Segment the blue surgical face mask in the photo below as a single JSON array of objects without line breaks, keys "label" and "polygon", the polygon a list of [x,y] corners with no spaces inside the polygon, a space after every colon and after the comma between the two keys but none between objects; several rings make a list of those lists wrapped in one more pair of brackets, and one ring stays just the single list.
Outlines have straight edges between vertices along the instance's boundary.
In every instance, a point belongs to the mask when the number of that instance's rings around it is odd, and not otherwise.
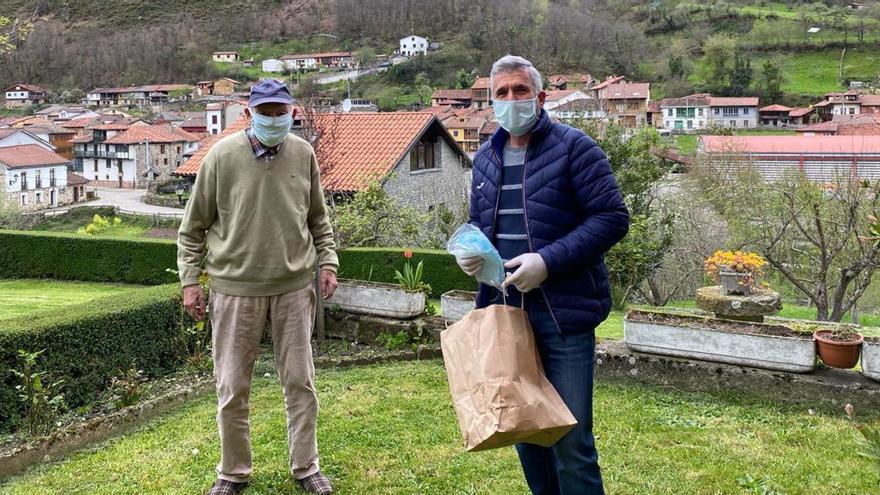
[{"label": "blue surgical face mask", "polygon": [[284,115],[276,117],[272,117],[260,114],[251,108],[251,123],[253,132],[257,139],[265,146],[272,147],[277,145],[284,141],[290,130],[292,122],[292,116],[289,112]]},{"label": "blue surgical face mask", "polygon": [[493,104],[495,116],[499,124],[513,136],[520,136],[525,134],[530,131],[537,120],[537,97],[525,100],[494,100]]}]

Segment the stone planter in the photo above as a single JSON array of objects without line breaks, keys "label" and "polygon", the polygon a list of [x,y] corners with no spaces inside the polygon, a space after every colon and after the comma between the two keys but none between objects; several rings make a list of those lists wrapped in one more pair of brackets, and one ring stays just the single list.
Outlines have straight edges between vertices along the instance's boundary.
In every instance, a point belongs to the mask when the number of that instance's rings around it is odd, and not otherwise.
[{"label": "stone planter", "polygon": [[460,319],[466,314],[475,308],[475,292],[451,290],[441,295],[441,314],[443,318],[456,321]]},{"label": "stone planter", "polygon": [[337,289],[332,298],[325,302],[325,305],[331,307],[335,305],[348,312],[402,319],[411,319],[423,314],[425,310],[426,300],[424,293],[420,292],[409,292],[402,289],[396,284],[391,284],[341,279]]},{"label": "stone planter", "polygon": [[865,337],[862,348],[861,363],[864,376],[880,382],[880,337]]},{"label": "stone planter", "polygon": [[766,369],[802,373],[813,371],[816,365],[815,343],[812,336],[799,334],[786,326],[773,324],[738,322],[694,315],[681,315],[673,313],[635,310],[629,312],[624,320],[624,339],[627,346],[634,351],[695,359]]},{"label": "stone planter", "polygon": [[720,271],[719,275],[721,286],[725,294],[750,295],[751,293],[751,286],[742,282],[747,278],[749,274],[730,271]]}]

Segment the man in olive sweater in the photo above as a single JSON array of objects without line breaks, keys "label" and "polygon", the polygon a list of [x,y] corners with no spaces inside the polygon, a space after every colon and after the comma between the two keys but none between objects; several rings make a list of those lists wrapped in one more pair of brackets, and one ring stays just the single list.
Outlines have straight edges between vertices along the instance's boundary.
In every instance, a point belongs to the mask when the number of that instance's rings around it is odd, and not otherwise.
[{"label": "man in olive sweater", "polygon": [[310,340],[315,316],[316,296],[312,284],[316,268],[321,296],[328,299],[336,289],[337,255],[323,196],[316,157],[309,143],[289,133],[293,110],[292,99],[286,85],[274,80],[264,80],[252,86],[249,103],[250,128],[221,139],[207,154],[201,166],[178,233],[178,266],[186,310],[199,321],[205,316],[205,295],[198,284],[202,263],[211,279],[210,304],[214,369],[218,399],[217,419],[221,442],[221,460],[217,467],[218,478],[208,495],[236,494],[246,486],[252,473],[249,422],[249,398],[253,371],[261,337],[267,322],[271,328],[276,363],[285,398],[291,474],[307,492],[325,495],[333,492],[329,481],[319,469],[316,431],[318,404],[314,383],[314,367]]}]

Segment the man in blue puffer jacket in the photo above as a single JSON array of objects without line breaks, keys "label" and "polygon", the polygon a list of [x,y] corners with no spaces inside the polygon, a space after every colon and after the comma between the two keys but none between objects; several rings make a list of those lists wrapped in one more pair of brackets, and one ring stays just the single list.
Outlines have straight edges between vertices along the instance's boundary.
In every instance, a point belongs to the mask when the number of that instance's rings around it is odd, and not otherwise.
[{"label": "man in blue puffer jacket", "polygon": [[[630,217],[606,156],[596,142],[581,131],[565,125],[552,122],[543,107],[545,97],[539,72],[524,58],[508,55],[498,60],[491,69],[490,86],[495,114],[501,127],[475,155],[470,203],[470,223],[480,228],[499,250],[509,272],[504,282],[508,292],[506,304],[525,307],[536,337],[545,372],[578,421],[578,425],[550,449],[530,444],[516,445],[529,488],[535,494],[604,494],[592,428],[592,398],[595,328],[608,316],[611,306],[610,285],[603,255],[627,234]],[[481,283],[477,298],[477,307],[506,302],[499,291]],[[479,272],[482,258],[459,258],[459,266],[470,275]]]}]

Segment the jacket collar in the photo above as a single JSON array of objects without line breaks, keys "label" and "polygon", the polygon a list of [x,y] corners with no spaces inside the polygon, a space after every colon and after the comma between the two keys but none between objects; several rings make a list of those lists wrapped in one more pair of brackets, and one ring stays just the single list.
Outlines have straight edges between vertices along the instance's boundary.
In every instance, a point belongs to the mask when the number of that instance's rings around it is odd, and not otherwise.
[{"label": "jacket collar", "polygon": [[[531,131],[530,146],[534,146],[542,140],[549,131],[553,124],[547,112],[542,108],[537,121]],[[500,125],[491,138],[490,143],[500,161],[503,154],[503,149],[509,137],[509,133]]]}]

